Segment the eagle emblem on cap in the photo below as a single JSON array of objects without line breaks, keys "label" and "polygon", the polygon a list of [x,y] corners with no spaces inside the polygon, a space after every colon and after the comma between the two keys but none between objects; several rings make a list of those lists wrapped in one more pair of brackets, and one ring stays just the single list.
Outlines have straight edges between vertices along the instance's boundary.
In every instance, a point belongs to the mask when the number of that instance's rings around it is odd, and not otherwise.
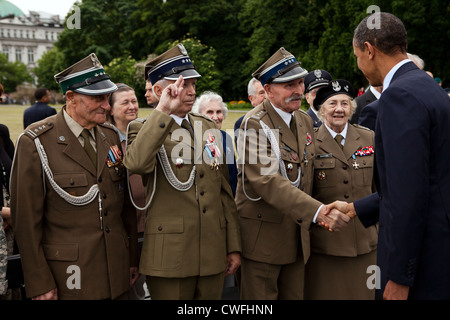
[{"label": "eagle emblem on cap", "polygon": [[180,44],[176,45],[178,46],[180,50],[183,55],[187,55],[187,51],[183,45],[184,44]]},{"label": "eagle emblem on cap", "polygon": [[314,74],[316,78],[321,79],[322,77],[322,71],[319,69],[315,70],[314,69]]},{"label": "eagle emblem on cap", "polygon": [[349,90],[349,86],[347,85],[345,85],[344,88],[348,93]]},{"label": "eagle emblem on cap", "polygon": [[341,87],[338,81],[332,81],[332,86],[334,91],[340,91],[341,89]]},{"label": "eagle emblem on cap", "polygon": [[93,52],[90,56],[92,62],[94,67],[97,68],[101,68],[102,66],[96,55]]}]

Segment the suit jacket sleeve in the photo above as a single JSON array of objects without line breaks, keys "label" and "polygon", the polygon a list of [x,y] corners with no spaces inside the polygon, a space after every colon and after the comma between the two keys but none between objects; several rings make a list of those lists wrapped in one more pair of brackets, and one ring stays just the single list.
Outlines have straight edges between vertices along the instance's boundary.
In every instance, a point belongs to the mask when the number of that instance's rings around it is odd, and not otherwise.
[{"label": "suit jacket sleeve", "polygon": [[[431,124],[427,108],[413,97],[404,88],[397,87],[383,91],[384,99],[380,100],[378,115],[380,130],[383,134],[382,142],[384,153],[386,187],[381,204],[389,221],[388,238],[390,243],[388,256],[387,277],[397,283],[412,286],[414,282],[414,277],[408,277],[406,270],[408,265],[417,265],[418,257],[421,251],[423,239],[429,213],[427,209],[428,205],[429,195],[433,191],[429,189],[430,173],[430,156],[440,156],[430,154],[430,130]],[[414,159],[408,162],[407,159]]]},{"label": "suit jacket sleeve", "polygon": [[361,111],[361,113],[358,122],[361,126],[363,126],[372,130],[375,130],[376,119],[377,119],[378,100],[377,100],[373,102],[364,107]]},{"label": "suit jacket sleeve", "polygon": [[354,201],[354,207],[358,217],[361,222],[366,228],[377,223],[379,220],[379,196],[377,192],[372,194],[358,200]]}]

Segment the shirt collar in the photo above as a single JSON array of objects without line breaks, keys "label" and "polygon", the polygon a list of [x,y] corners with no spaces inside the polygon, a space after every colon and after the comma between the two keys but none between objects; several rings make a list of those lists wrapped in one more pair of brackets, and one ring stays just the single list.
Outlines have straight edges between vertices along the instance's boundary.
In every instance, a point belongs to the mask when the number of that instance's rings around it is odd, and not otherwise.
[{"label": "shirt collar", "polygon": [[289,128],[290,127],[290,123],[292,118],[294,115],[293,113],[290,113],[282,110],[276,107],[270,102],[275,111],[279,114],[282,119],[286,124]]},{"label": "shirt collar", "polygon": [[179,126],[181,126],[182,121],[185,119],[190,123],[189,121],[188,114],[184,115],[186,116],[182,118],[176,115],[172,114],[170,116],[172,117]]},{"label": "shirt collar", "polygon": [[380,98],[381,94],[380,92],[379,92],[371,86],[369,87],[371,88],[369,88],[373,95],[378,99]]},{"label": "shirt collar", "polygon": [[[76,137],[78,138],[83,130],[84,128],[78,123],[66,112],[65,108],[63,108],[63,115],[66,122],[69,128],[75,136]],[[90,133],[92,138],[95,142],[95,135],[94,128],[90,128],[92,129],[88,130]]]},{"label": "shirt collar", "polygon": [[[345,141],[346,136],[348,129],[348,121],[344,128],[342,132],[338,134],[340,134],[344,138],[343,141]],[[334,139],[338,133],[335,132],[324,123],[325,126]]]},{"label": "shirt collar", "polygon": [[395,65],[388,73],[384,79],[383,84],[383,92],[388,88],[391,82],[394,75],[398,69],[406,63],[412,61],[409,59],[404,59]]}]

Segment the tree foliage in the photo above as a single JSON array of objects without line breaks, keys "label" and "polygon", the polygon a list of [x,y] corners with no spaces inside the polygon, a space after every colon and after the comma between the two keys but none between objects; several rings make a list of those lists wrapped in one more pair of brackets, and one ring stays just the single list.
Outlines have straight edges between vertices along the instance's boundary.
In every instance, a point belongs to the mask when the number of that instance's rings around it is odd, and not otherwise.
[{"label": "tree foliage", "polygon": [[5,92],[11,92],[16,91],[16,87],[21,84],[25,82],[32,82],[33,78],[27,69],[25,64],[21,62],[9,62],[6,56],[0,53],[0,82],[3,86]]},{"label": "tree foliage", "polygon": [[[399,17],[404,23],[408,33],[408,51],[418,55],[426,62],[426,68],[442,79],[445,87],[449,83],[450,64],[444,43],[448,42],[450,31],[450,3],[437,0],[351,0],[345,1],[329,0],[167,0],[84,0],[80,5],[81,15],[81,29],[66,29],[62,32],[56,45],[62,55],[63,65],[67,67],[94,51],[103,64],[107,65],[116,59],[128,66],[126,57],[142,62],[151,54],[158,55],[176,43],[190,39],[186,45],[200,43],[199,52],[188,48],[189,54],[199,68],[204,64],[213,63],[214,67],[200,73],[205,76],[198,82],[202,90],[204,85],[217,90],[227,100],[247,99],[246,87],[252,73],[278,49],[284,47],[295,55],[305,69],[312,70],[319,68],[329,71],[334,77],[347,79],[358,87],[368,82],[357,68],[352,46],[353,31],[359,22],[368,14],[367,10],[370,5],[377,5],[381,11],[390,12]],[[143,77],[137,80],[143,86]],[[144,68],[140,63],[136,68]]]}]

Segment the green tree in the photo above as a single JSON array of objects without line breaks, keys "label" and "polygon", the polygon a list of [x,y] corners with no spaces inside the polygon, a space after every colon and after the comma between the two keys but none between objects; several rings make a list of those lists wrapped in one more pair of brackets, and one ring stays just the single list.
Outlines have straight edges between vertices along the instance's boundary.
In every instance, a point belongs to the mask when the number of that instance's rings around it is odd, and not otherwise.
[{"label": "green tree", "polygon": [[63,63],[63,54],[59,51],[57,47],[54,48],[44,53],[42,57],[37,61],[37,65],[34,69],[34,72],[37,77],[37,83],[38,87],[44,87],[50,90],[60,91],[60,87],[58,83],[57,84],[54,78],[54,75],[62,71],[67,67]]},{"label": "green tree", "polygon": [[0,82],[3,86],[5,92],[12,92],[16,91],[16,87],[21,84],[25,82],[32,82],[33,78],[27,69],[25,64],[21,62],[9,62],[6,56],[0,53]]}]

